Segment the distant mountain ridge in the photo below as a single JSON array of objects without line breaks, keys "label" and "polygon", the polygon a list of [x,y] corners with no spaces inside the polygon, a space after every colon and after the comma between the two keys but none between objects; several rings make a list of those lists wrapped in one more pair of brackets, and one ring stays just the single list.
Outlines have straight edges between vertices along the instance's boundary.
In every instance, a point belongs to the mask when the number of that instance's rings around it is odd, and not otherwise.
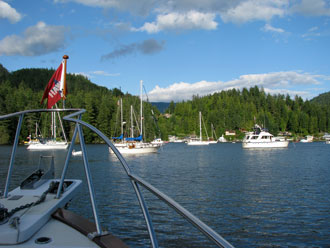
[{"label": "distant mountain ridge", "polygon": [[171,103],[163,102],[151,102],[152,105],[158,108],[158,110],[162,113],[164,113],[168,108],[170,104]]},{"label": "distant mountain ridge", "polygon": [[330,92],[325,92],[327,93],[323,93],[316,97],[311,100],[311,102],[320,104],[321,105],[330,105]]}]

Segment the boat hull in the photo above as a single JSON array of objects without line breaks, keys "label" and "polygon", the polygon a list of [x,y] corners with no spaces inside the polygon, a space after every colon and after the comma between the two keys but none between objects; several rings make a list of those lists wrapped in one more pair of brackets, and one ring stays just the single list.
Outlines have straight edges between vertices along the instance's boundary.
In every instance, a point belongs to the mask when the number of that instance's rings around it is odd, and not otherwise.
[{"label": "boat hull", "polygon": [[63,149],[67,149],[68,147],[68,143],[64,142],[49,142],[45,143],[32,143],[26,148],[29,150],[52,150]]},{"label": "boat hull", "polygon": [[209,145],[209,142],[205,141],[191,141],[193,142],[188,142],[187,145],[199,145],[197,146],[202,145]]},{"label": "boat hull", "polygon": [[[141,144],[128,144],[130,143],[126,144],[115,145],[118,151],[123,154],[140,154],[153,153],[157,152],[160,146],[158,145],[149,144],[145,143]],[[109,150],[112,154],[113,152],[112,150],[109,146]]]},{"label": "boat hull", "polygon": [[284,148],[288,147],[289,141],[282,141],[264,142],[244,142],[243,140],[242,145],[242,147],[245,148]]}]

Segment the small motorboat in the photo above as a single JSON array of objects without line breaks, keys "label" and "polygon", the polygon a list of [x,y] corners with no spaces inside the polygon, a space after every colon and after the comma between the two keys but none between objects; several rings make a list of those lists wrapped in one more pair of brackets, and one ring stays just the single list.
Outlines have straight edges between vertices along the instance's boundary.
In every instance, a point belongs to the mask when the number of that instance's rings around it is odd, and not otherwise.
[{"label": "small motorboat", "polygon": [[82,155],[82,151],[77,151],[73,150],[72,153],[73,156],[81,156]]}]

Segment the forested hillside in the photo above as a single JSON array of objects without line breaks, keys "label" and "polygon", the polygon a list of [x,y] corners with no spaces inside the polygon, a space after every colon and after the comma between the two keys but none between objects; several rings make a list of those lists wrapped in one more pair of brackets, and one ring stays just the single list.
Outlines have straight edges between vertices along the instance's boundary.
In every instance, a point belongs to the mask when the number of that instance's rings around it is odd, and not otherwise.
[{"label": "forested hillside", "polygon": [[[88,111],[83,115],[83,120],[95,126],[109,137],[120,135],[120,120],[118,103],[120,98],[123,98],[124,114],[124,120],[128,122],[130,115],[130,105],[133,105],[138,119],[139,117],[140,101],[138,97],[128,94],[124,94],[117,88],[110,90],[104,87],[97,86],[81,75],[77,75],[67,74],[67,80],[68,94],[66,102],[66,108],[83,108]],[[23,69],[10,73],[0,65],[0,115],[16,112],[28,109],[35,109],[46,108],[46,104],[42,105],[40,103],[45,88],[54,71],[47,69]],[[50,114],[39,115],[35,114],[26,117],[22,127],[21,140],[24,140],[30,134],[34,135],[36,122],[41,127],[41,131],[44,137],[50,136]],[[5,144],[12,141],[16,129],[17,119],[6,120],[0,122],[0,144]],[[153,108],[155,114],[159,113],[156,108],[145,102],[144,105],[145,116],[146,136],[148,140],[153,139],[158,133],[151,114],[151,108]],[[97,143],[101,140],[92,134],[87,130],[85,130],[85,141],[89,143]],[[68,124],[65,127],[66,133],[73,134],[73,127]],[[129,125],[124,130],[128,132]]]},{"label": "forested hillside", "polygon": [[323,105],[325,105],[330,106],[330,92],[325,93],[321,94],[320,95],[312,99],[311,102],[316,103]]},{"label": "forested hillside", "polygon": [[280,131],[288,131],[296,135],[303,136],[309,134],[317,135],[330,130],[330,112],[329,105],[321,105],[317,103],[306,101],[297,96],[292,100],[289,95],[273,95],[267,94],[256,86],[249,89],[244,89],[241,91],[235,89],[213,94],[209,96],[203,97],[194,96],[193,100],[174,104],[170,104],[168,112],[173,114],[169,120],[161,123],[161,128],[170,134],[175,134],[179,136],[192,133],[199,134],[198,111],[201,111],[208,129],[209,137],[211,132],[211,122],[214,126],[219,137],[226,130],[249,130],[253,127],[254,123],[267,127],[271,133],[275,135]]},{"label": "forested hillside", "polygon": [[[266,127],[275,135],[280,131],[288,131],[295,135],[303,136],[309,134],[317,135],[324,132],[330,132],[330,113],[329,102],[325,101],[320,102],[316,100],[306,101],[297,96],[293,99],[286,95],[273,95],[267,94],[256,86],[249,89],[224,91],[203,97],[196,96],[190,101],[186,101],[175,103],[171,102],[167,110],[168,115],[161,114],[158,109],[147,102],[144,102],[144,118],[146,139],[150,140],[158,136],[159,132],[155,120],[157,122],[161,132],[162,139],[167,140],[169,134],[181,137],[194,134],[199,136],[199,129],[198,112],[201,111],[209,136],[211,136],[211,122],[215,128],[218,137],[227,130],[234,130],[239,133],[244,130],[250,130],[255,123]],[[97,86],[81,75],[67,74],[68,95],[66,103],[66,108],[85,108],[87,112],[82,119],[95,126],[109,137],[120,135],[120,116],[118,102],[121,97],[123,102],[125,129],[125,134],[128,135],[130,126],[130,105],[134,106],[136,119],[139,119],[139,110],[140,102],[138,97],[123,93],[118,89],[109,89]],[[0,65],[0,111],[1,115],[28,109],[46,108],[39,104],[45,87],[55,70],[45,69],[24,69],[9,73],[5,68]],[[30,115],[26,118],[22,130],[21,140],[34,133],[36,121],[40,124],[43,135],[47,136],[49,132],[49,116]],[[0,143],[4,144],[12,141],[16,128],[17,120],[0,121]],[[86,142],[91,143],[100,142],[99,138],[86,131]],[[68,134],[72,134],[73,127],[66,125],[65,129]],[[155,119],[151,114],[151,107],[155,115]]]}]

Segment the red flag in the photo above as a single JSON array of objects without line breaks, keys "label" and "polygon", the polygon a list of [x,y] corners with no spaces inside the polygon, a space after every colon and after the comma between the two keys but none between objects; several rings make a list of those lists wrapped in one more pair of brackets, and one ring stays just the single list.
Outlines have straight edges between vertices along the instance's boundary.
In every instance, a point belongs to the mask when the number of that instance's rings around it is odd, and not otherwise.
[{"label": "red flag", "polygon": [[62,98],[63,94],[64,71],[63,66],[64,68],[64,62],[62,62],[51,78],[46,87],[42,98],[41,103],[41,105],[46,98],[47,98],[47,108],[49,109],[58,101]]}]

